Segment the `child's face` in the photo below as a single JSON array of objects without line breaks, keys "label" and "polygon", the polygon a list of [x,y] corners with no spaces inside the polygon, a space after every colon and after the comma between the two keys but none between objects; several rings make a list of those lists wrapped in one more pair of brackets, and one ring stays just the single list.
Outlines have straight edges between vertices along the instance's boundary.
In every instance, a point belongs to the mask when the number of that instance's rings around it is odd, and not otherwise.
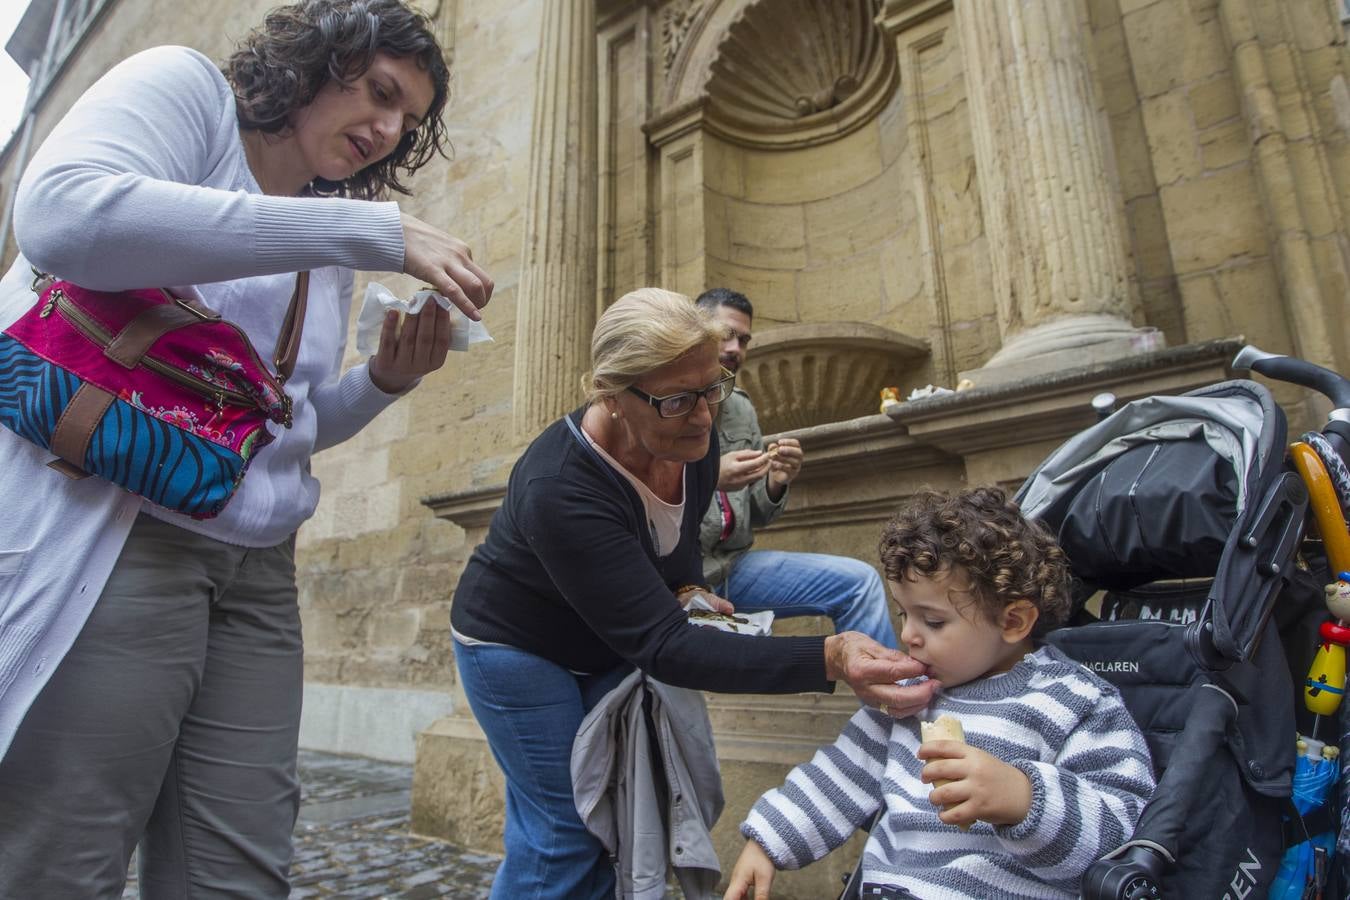
[{"label": "child's face", "polygon": [[913,658],[928,666],[928,675],[950,688],[984,676],[1010,670],[1031,647],[1031,642],[1016,628],[1010,630],[995,622],[981,609],[964,573],[957,569],[948,570],[931,577],[919,575],[900,581],[888,580],[888,586],[901,611],[903,623],[899,638]]}]

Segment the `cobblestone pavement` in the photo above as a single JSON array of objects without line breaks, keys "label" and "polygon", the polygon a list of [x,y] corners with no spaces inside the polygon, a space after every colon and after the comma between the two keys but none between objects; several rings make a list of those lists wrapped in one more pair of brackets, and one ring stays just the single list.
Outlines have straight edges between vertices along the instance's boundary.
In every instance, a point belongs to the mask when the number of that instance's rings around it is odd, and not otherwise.
[{"label": "cobblestone pavement", "polygon": [[[500,856],[465,851],[440,842],[410,835],[408,814],[412,767],[301,751],[299,762],[302,790],[301,807],[295,831],[295,855],[292,871],[292,900],[318,898],[423,900],[450,898],[468,900],[486,897]],[[134,859],[123,900],[138,899]]]}]

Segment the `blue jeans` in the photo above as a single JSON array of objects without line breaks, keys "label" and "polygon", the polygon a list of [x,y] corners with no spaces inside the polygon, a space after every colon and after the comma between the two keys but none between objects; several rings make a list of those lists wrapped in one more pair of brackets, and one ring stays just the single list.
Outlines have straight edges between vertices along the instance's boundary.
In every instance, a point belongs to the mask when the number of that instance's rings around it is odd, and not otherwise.
[{"label": "blue jeans", "polygon": [[733,604],[739,612],[773,611],[776,617],[823,615],[832,619],[837,632],[858,631],[871,637],[889,648],[898,648],[896,635],[889,616],[886,589],[879,575],[870,565],[851,558],[823,554],[751,550],[733,563],[726,583],[713,589]]},{"label": "blue jeans", "polygon": [[464,645],[456,642],[454,649],[461,684],[507,782],[504,836],[505,858],[497,871],[491,894],[492,900],[607,900],[615,895],[615,869],[600,841],[587,831],[575,808],[570,767],[573,740],[586,713],[632,669],[624,665],[601,675],[579,675],[533,654],[504,645]]}]

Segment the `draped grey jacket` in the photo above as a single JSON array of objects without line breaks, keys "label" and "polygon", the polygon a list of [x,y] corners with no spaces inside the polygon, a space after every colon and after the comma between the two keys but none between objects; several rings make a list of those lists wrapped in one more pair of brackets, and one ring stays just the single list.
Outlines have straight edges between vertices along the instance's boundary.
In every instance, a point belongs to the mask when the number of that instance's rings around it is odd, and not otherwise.
[{"label": "draped grey jacket", "polygon": [[[724,804],[720,773],[704,699],[700,692],[666,685],[635,669],[594,707],[580,725],[570,758],[576,808],[588,830],[598,837],[615,862],[619,900],[662,900],[669,871],[672,867],[687,900],[714,898],[721,871],[710,834]],[[644,702],[650,696],[650,720],[644,713]],[[660,759],[652,759],[651,747],[658,748]]]}]

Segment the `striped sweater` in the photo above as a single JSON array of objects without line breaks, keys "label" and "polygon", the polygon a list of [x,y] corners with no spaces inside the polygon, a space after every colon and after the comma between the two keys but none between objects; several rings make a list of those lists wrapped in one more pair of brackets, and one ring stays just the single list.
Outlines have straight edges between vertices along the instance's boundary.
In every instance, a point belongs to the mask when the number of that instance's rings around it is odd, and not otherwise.
[{"label": "striped sweater", "polygon": [[785,784],[762,795],[741,827],[742,834],[760,844],[780,869],[797,869],[838,847],[884,803],[884,813],[865,845],[864,882],[904,887],[925,900],[1078,897],[1081,875],[1091,863],[1129,838],[1156,783],[1144,738],[1113,687],[1048,645],[1028,654],[1009,672],[940,691],[922,718],[953,714],[963,725],[967,742],[1017,767],[1030,778],[1033,798],[1026,820],[1010,827],[977,822],[967,834],[940,821],[928,797],[933,787],[920,782],[919,718],[895,720],[867,707],[855,714],[835,743],[818,751],[810,762],[792,769]]}]

